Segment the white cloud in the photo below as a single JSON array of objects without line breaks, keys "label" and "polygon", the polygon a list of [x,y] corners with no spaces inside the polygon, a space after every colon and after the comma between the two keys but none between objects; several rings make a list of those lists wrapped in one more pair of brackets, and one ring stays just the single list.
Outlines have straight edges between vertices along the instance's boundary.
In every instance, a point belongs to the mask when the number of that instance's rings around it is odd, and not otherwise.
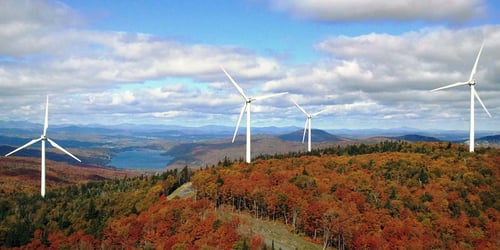
[{"label": "white cloud", "polygon": [[[455,29],[438,28],[408,32],[401,35],[375,34],[377,33],[351,37],[339,36],[328,38],[316,45],[317,49],[325,54],[323,60],[316,63],[288,69],[284,78],[266,82],[263,88],[267,91],[280,91],[288,89],[292,94],[298,95],[305,105],[314,105],[318,102],[330,101],[336,104],[348,104],[368,102],[376,103],[378,108],[363,117],[380,117],[404,123],[408,119],[417,120],[424,124],[429,117],[438,117],[446,113],[457,113],[452,119],[462,122],[468,119],[469,89],[465,87],[451,89],[430,93],[429,90],[451,83],[468,79],[482,41],[485,40],[485,46],[478,65],[476,77],[477,82],[476,89],[490,112],[499,114],[500,108],[500,72],[500,65],[497,61],[500,56],[500,45],[497,41],[500,35],[500,26],[482,26],[473,28]],[[486,122],[492,129],[499,119],[495,119]],[[480,107],[477,103],[476,109],[479,113]],[[479,118],[485,114],[476,113]]]},{"label": "white cloud", "polygon": [[83,19],[75,12],[63,4],[57,2],[42,0],[4,0],[0,2],[0,35],[0,55],[7,55],[17,57],[31,56],[49,52],[59,51],[73,44],[61,42],[52,33],[60,31],[62,29],[69,29],[83,25]]},{"label": "white cloud", "polygon": [[262,57],[248,50],[235,47],[198,44],[184,44],[171,40],[146,34],[135,33],[96,31],[87,29],[82,25],[84,21],[75,11],[60,3],[46,0],[38,1],[23,0],[19,1],[8,0],[0,2],[0,80],[4,94],[10,95],[14,93],[18,95],[56,92],[75,93],[83,91],[100,91],[110,89],[125,83],[140,83],[145,81],[163,79],[169,77],[187,77],[200,81],[213,81],[222,77],[219,65],[223,64],[242,80],[242,85],[253,84],[245,81],[251,79],[268,78],[279,73],[281,66],[275,59]]},{"label": "white cloud", "polygon": [[[221,119],[217,115],[221,113],[227,113],[229,105],[240,100],[236,93],[232,93],[227,97],[218,92],[227,93],[227,88],[233,88],[218,67],[223,64],[250,94],[258,79],[269,79],[282,71],[280,64],[275,59],[262,57],[249,50],[236,47],[199,44],[185,44],[172,40],[146,34],[136,33],[97,31],[86,29],[82,24],[80,16],[68,7],[51,1],[2,1],[0,11],[0,26],[0,85],[2,89],[0,93],[0,119],[27,119],[35,121],[42,110],[43,96],[48,93],[55,97],[51,102],[54,108],[50,118],[62,122],[71,120],[75,123],[92,123],[147,122],[166,114],[171,116],[191,114],[202,122],[212,122],[204,118]],[[190,78],[189,88],[184,83],[175,84],[169,83],[162,87],[147,82],[178,78]],[[214,82],[226,88],[205,88]],[[96,119],[81,119],[81,117],[91,117]]]},{"label": "white cloud", "polygon": [[380,0],[275,0],[268,0],[271,6],[276,10],[286,12],[299,17],[316,20],[325,21],[347,21],[380,20],[402,20],[406,21],[417,20],[434,21],[449,20],[459,22],[471,19],[482,15],[485,11],[485,4],[483,0],[454,0],[450,1],[422,0],[417,1],[411,0],[396,0],[392,1]]},{"label": "white cloud", "polygon": [[[163,118],[173,123],[176,118],[181,122],[190,121],[188,125],[234,123],[240,111],[242,99],[218,66],[223,65],[249,96],[288,91],[306,110],[317,111],[330,107],[329,115],[335,118],[335,122],[323,121],[329,126],[348,126],[359,125],[363,127],[390,126],[411,120],[417,125],[425,124],[428,119],[436,123],[444,118],[464,123],[468,118],[468,88],[461,88],[432,93],[427,90],[467,78],[482,40],[486,40],[477,75],[477,90],[494,118],[485,125],[491,128],[498,128],[500,109],[500,61],[500,27],[496,25],[467,28],[447,28],[425,29],[394,35],[375,33],[356,36],[331,36],[313,46],[322,55],[320,60],[309,64],[285,65],[275,58],[262,56],[246,48],[205,44],[189,44],[147,34],[119,32],[95,31],[80,25],[82,21],[78,14],[65,6],[46,1],[35,1],[41,5],[35,15],[29,8],[24,10],[12,1],[0,2],[0,12],[10,12],[8,16],[0,16],[0,34],[0,119],[29,119],[36,122],[44,108],[43,95],[51,93],[51,117],[53,121],[78,123],[163,122]],[[253,109],[257,114],[275,118],[285,126],[290,118],[300,120],[298,125],[302,126],[303,115],[296,110],[292,103],[281,98],[263,103],[257,102]],[[440,18],[452,18],[451,10]],[[481,6],[481,2],[468,2],[474,6]],[[477,114],[478,119],[484,118],[484,114]],[[393,122],[385,124],[384,119]]]},{"label": "white cloud", "polygon": [[32,92],[32,85],[44,84],[44,91],[58,90],[105,89],[120,83],[134,83],[170,77],[188,77],[204,81],[211,81],[222,76],[219,65],[225,64],[235,77],[239,78],[243,85],[249,84],[244,80],[272,77],[281,71],[279,63],[271,58],[264,58],[255,54],[245,53],[241,54],[239,50],[234,48],[208,45],[187,45],[149,36],[130,36],[126,34],[113,32],[93,32],[84,30],[79,32],[79,38],[68,38],[64,31],[52,35],[59,37],[53,39],[73,44],[73,39],[77,39],[82,47],[74,48],[71,53],[60,55],[55,47],[53,53],[46,51],[48,55],[43,57],[43,61],[31,60],[27,62],[17,61],[0,68],[0,78],[7,90]]},{"label": "white cloud", "polygon": [[175,118],[181,115],[183,113],[179,111],[166,111],[164,112],[152,112],[152,116],[156,118]]}]

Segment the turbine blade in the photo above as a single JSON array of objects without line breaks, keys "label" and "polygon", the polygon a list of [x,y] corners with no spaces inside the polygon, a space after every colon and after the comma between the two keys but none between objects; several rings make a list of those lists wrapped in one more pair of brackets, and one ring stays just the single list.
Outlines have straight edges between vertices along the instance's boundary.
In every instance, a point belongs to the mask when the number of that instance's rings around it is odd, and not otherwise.
[{"label": "turbine blade", "polygon": [[44,126],[43,134],[45,137],[46,133],[48,126],[48,104],[49,98],[47,94],[46,99],[46,107],[45,111]]},{"label": "turbine blade", "polygon": [[311,114],[311,118],[312,117],[316,116],[322,113],[327,111],[329,109],[324,109],[320,111],[315,113]]},{"label": "turbine blade", "polygon": [[484,45],[484,40],[483,42],[478,53],[477,57],[470,75],[469,82],[473,80],[474,75],[475,75],[478,62]]},{"label": "turbine blade", "polygon": [[30,146],[35,143],[43,139],[41,138],[43,137],[36,139],[32,140],[24,145],[16,149],[5,155],[6,157],[12,154],[14,154],[14,153],[23,149]]},{"label": "turbine blade", "polygon": [[304,143],[307,129],[307,125],[308,125],[309,118],[307,118],[305,123],[303,135],[302,143]]},{"label": "turbine blade", "polygon": [[49,138],[47,138],[47,139],[52,146],[60,150],[73,158],[79,162],[80,162],[82,161],[75,156],[63,148],[55,142]]},{"label": "turbine blade", "polygon": [[309,115],[300,105],[293,100],[291,101],[305,114],[308,118]]},{"label": "turbine blade", "polygon": [[247,107],[247,103],[245,103],[241,110],[238,120],[234,133],[232,141],[233,144],[235,140],[235,138],[236,136],[242,119],[244,111],[245,111]]},{"label": "turbine blade", "polygon": [[474,89],[472,89],[473,91],[474,96],[475,96],[482,106],[483,108],[486,112],[490,118],[492,117],[490,113],[487,109],[477,93],[478,92]]},{"label": "turbine blade", "polygon": [[234,80],[226,71],[221,65],[220,67],[222,70],[233,84],[241,95],[245,98],[246,101],[248,98],[245,94],[241,87],[237,84]]},{"label": "turbine blade", "polygon": [[279,93],[273,94],[262,96],[258,96],[260,97],[251,98],[254,100],[261,100],[270,98],[283,95],[288,94],[288,92],[283,92]]},{"label": "turbine blade", "polygon": [[468,85],[468,82],[459,82],[452,84],[441,87],[431,90],[431,92],[433,92],[449,88],[465,85]]}]

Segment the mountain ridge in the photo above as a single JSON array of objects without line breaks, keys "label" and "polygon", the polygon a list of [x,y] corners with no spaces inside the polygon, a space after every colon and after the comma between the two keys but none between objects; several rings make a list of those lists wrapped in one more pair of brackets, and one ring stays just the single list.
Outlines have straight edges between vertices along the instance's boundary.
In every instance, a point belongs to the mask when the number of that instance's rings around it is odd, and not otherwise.
[{"label": "mountain ridge", "polygon": [[[320,142],[334,142],[347,141],[348,139],[328,133],[327,131],[318,129],[312,129],[311,132],[312,136],[311,137],[311,142],[317,143]],[[296,142],[299,141],[301,142],[303,138],[304,133],[303,130],[296,130],[296,131],[278,136],[281,140],[286,141],[292,141]],[[306,143],[308,139],[308,131],[306,131],[305,140]]]}]

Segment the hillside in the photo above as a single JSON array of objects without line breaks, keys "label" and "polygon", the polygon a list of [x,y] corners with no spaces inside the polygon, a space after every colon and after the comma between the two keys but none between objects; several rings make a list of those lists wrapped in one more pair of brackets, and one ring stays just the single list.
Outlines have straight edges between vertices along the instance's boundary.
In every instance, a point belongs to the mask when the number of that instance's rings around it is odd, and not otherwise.
[{"label": "hillside", "polygon": [[198,172],[193,178],[193,185],[198,191],[199,196],[208,198],[220,205],[229,205],[263,220],[280,221],[286,224],[292,232],[306,235],[311,241],[336,248],[359,249],[384,249],[388,248],[417,249],[443,249],[466,248],[499,249],[500,245],[498,234],[500,227],[500,199],[499,165],[500,153],[498,149],[482,149],[473,154],[467,152],[463,146],[444,143],[423,143],[386,142],[370,146],[358,145],[318,150],[309,155],[305,154],[292,157],[271,157],[267,160],[258,160],[250,164],[238,162],[226,163],[225,166]]},{"label": "hillside", "polygon": [[[48,190],[78,184],[86,183],[90,181],[105,180],[109,180],[117,178],[132,177],[138,174],[121,170],[86,165],[78,166],[70,165],[66,163],[46,160],[46,184]],[[25,192],[31,194],[35,194],[39,193],[40,185],[40,159],[28,157],[11,156],[7,157],[0,156],[0,193]]]},{"label": "hillside", "polygon": [[[286,240],[294,235],[320,248],[371,249],[401,248],[406,249],[498,249],[500,245],[499,235],[500,229],[500,150],[493,148],[477,148],[477,153],[469,153],[465,146],[450,143],[424,142],[415,143],[386,141],[370,145],[362,144],[343,146],[333,146],[315,150],[311,153],[292,152],[285,154],[263,155],[250,164],[225,159],[215,166],[192,172],[187,168],[169,171],[158,175],[98,181],[54,189],[43,199],[18,192],[0,195],[0,243],[4,246],[23,246],[27,248],[88,248],[197,249],[270,249],[273,242],[284,249],[301,249],[296,240]],[[192,187],[187,184],[167,199],[167,195],[190,180]],[[284,237],[280,230],[286,230],[291,235]]]},{"label": "hillside", "polygon": [[[235,143],[231,143],[231,137],[234,131],[234,127],[215,126],[193,127],[171,126],[158,126],[123,124],[112,127],[95,125],[81,126],[53,126],[50,131],[59,144],[82,159],[83,164],[106,166],[112,166],[113,159],[127,154],[131,151],[152,151],[168,159],[163,163],[155,164],[155,170],[164,165],[170,168],[181,168],[187,165],[193,168],[197,168],[214,165],[226,157],[231,160],[245,158],[245,134],[237,136]],[[462,131],[424,131],[413,128],[398,128],[387,130],[335,130],[327,132],[319,129],[312,129],[312,148],[327,148],[333,145],[363,144],[374,144],[389,140],[400,140],[412,142],[425,141],[449,141],[463,144],[469,134]],[[255,127],[252,132],[252,159],[267,154],[280,154],[291,152],[306,151],[307,143],[302,143],[303,130],[295,127]],[[34,138],[38,137],[42,125],[11,122],[0,122],[0,155],[4,155]],[[497,136],[488,136],[483,139],[484,135],[491,135],[496,133],[489,131],[478,131],[476,141],[478,145],[486,147],[500,147]],[[69,164],[78,164],[70,157],[51,147],[47,147],[47,158],[56,161],[65,162]],[[16,156],[40,157],[40,146],[38,144],[24,150],[17,152]],[[125,165],[114,165],[123,168],[129,167]],[[148,168],[146,163],[144,168]]]},{"label": "hillside", "polygon": [[490,136],[487,136],[479,138],[478,141],[486,141],[492,143],[500,143],[500,135],[494,135]]},{"label": "hillside", "polygon": [[[245,159],[246,138],[244,134],[236,137],[235,143],[231,143],[231,138],[190,143],[181,143],[174,146],[167,150],[165,154],[174,156],[174,159],[168,168],[180,168],[186,166],[197,168],[215,165],[225,158],[232,160]],[[256,158],[263,155],[272,154],[283,154],[289,152],[299,152],[307,150],[307,143],[301,144],[302,134],[299,139],[293,137],[293,132],[290,137],[285,135],[285,140],[280,136],[266,135],[252,135],[252,158]],[[356,143],[349,140],[325,133],[323,138],[327,141],[314,143],[312,148],[325,148],[334,145],[345,145],[351,143]],[[287,138],[294,139],[289,141]]]},{"label": "hillside", "polygon": [[418,135],[416,134],[409,134],[407,135],[399,136],[393,138],[397,139],[412,142],[439,142],[440,140],[434,137]]},{"label": "hillside", "polygon": [[[299,249],[318,249],[318,245],[308,241],[302,237],[289,231],[285,225],[279,222],[261,220],[253,217],[245,213],[236,212],[231,209],[227,212],[247,222],[252,231],[261,235],[265,243],[270,246],[274,245],[276,248],[287,249],[295,247]],[[189,198],[195,195],[195,191],[192,187],[192,182],[188,182],[177,189],[166,198],[170,200],[177,198],[183,198],[181,199]]]},{"label": "hillside", "polygon": [[495,147],[500,148],[500,135],[491,135],[493,136],[488,136],[482,137],[476,140],[476,143],[481,146],[488,147]]},{"label": "hillside", "polygon": [[[314,142],[333,142],[346,141],[347,139],[334,135],[331,134],[325,131],[317,129],[312,129],[311,132],[312,136],[311,137],[311,141]],[[284,141],[302,142],[304,131],[302,130],[298,130],[291,133],[286,134],[278,136],[278,138]],[[305,142],[307,142],[307,137],[308,135],[306,130],[306,135]]]}]

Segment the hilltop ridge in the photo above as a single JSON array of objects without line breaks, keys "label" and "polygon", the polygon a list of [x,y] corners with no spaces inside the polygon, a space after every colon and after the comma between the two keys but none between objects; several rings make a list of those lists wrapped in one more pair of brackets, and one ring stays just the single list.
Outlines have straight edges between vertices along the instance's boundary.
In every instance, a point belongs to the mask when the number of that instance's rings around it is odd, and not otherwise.
[{"label": "hilltop ridge", "polygon": [[[195,171],[187,168],[172,170],[159,174],[89,182],[85,184],[72,184],[48,191],[46,199],[16,191],[6,193],[0,192],[0,219],[0,241],[9,246],[18,246],[41,249],[58,246],[73,247],[81,244],[94,248],[117,246],[124,247],[162,248],[185,247],[241,248],[244,244],[256,248],[283,241],[270,234],[251,229],[254,223],[278,223],[295,236],[331,249],[337,247],[376,249],[389,247],[436,248],[454,248],[462,246],[473,248],[494,248],[499,245],[497,234],[500,207],[498,199],[500,148],[478,148],[476,153],[469,153],[464,145],[439,142],[423,142],[385,141],[380,143],[325,147],[308,152],[291,152],[284,154],[262,155],[249,164],[241,161],[225,159],[214,166]],[[193,187],[184,189],[187,199],[165,198],[184,184],[190,182]],[[247,220],[239,214],[246,214],[252,218]],[[13,158],[13,164],[23,157]]]}]

